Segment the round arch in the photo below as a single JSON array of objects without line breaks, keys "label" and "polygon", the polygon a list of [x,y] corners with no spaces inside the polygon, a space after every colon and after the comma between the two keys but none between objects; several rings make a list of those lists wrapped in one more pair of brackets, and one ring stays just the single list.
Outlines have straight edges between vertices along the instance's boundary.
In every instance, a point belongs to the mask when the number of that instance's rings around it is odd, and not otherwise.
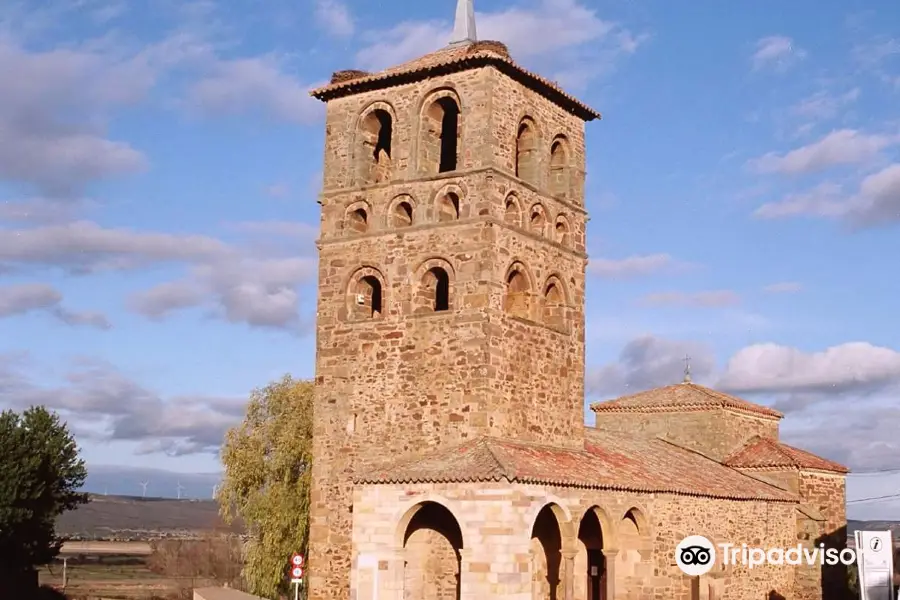
[{"label": "round arch", "polygon": [[505,196],[504,207],[504,221],[509,224],[519,227],[522,227],[522,203],[518,195],[515,191],[511,191]]},{"label": "round arch", "polygon": [[[417,106],[412,151],[416,172],[431,174],[455,171],[458,167],[461,142],[464,138],[465,109],[460,95],[453,85],[446,83],[423,94]],[[435,123],[438,115],[428,115],[434,106],[439,106],[442,116],[450,101],[454,105],[456,135],[452,144],[445,146],[450,141],[434,134],[427,135],[426,124],[429,120],[433,122],[432,127],[436,126],[443,132],[443,116],[440,123]],[[445,165],[445,152],[450,156],[450,164]]]},{"label": "round arch", "polygon": [[[467,193],[465,187],[458,182],[454,182],[443,185],[437,190],[432,199],[432,206],[435,221],[446,220],[455,220],[463,218],[468,215],[468,204],[466,200]],[[446,219],[442,219],[442,215],[447,215]]]},{"label": "round arch", "polygon": [[422,262],[412,273],[412,280],[408,287],[412,295],[410,304],[414,313],[437,312],[448,311],[453,307],[455,276],[455,269],[450,261],[441,257],[432,257]]},{"label": "round arch", "polygon": [[380,318],[386,311],[386,297],[387,289],[385,277],[377,267],[370,265],[362,265],[353,270],[347,277],[344,282],[346,302],[346,321],[358,321],[373,318]]},{"label": "round arch", "polygon": [[545,236],[547,226],[549,222],[547,210],[541,202],[536,202],[531,205],[528,211],[528,227],[531,232],[541,236]]},{"label": "round arch", "polygon": [[389,228],[395,228],[409,226],[417,224],[417,204],[413,196],[407,193],[402,193],[395,196],[388,205],[387,210],[384,216],[385,226]]},{"label": "round arch", "polygon": [[402,550],[404,546],[407,530],[414,516],[426,505],[431,504],[435,504],[440,506],[449,512],[456,522],[460,529],[461,542],[464,549],[465,545],[465,535],[462,529],[461,523],[457,516],[458,510],[454,503],[442,496],[435,494],[429,494],[406,503],[394,514],[394,521],[396,524],[393,542],[396,550]]},{"label": "round arch", "polygon": [[342,224],[342,230],[346,233],[364,233],[369,231],[371,227],[373,215],[371,206],[366,200],[358,199],[348,205],[345,209]]}]

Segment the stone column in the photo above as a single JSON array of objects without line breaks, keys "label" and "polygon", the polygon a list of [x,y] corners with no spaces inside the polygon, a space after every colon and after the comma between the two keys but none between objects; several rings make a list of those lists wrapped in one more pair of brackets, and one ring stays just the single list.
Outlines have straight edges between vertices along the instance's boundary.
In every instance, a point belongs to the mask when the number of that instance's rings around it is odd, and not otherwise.
[{"label": "stone column", "polygon": [[563,566],[563,572],[564,600],[574,600],[574,560],[577,553],[575,550],[561,550]]},{"label": "stone column", "polygon": [[[460,556],[459,577],[459,582],[460,600],[477,600],[477,583],[473,579],[470,567],[472,561],[473,551],[469,548],[464,548],[459,551]],[[402,600],[402,598],[397,599]]]},{"label": "stone column", "polygon": [[602,552],[605,558],[606,587],[605,591],[604,600],[615,600],[616,596],[616,584],[615,565],[619,550],[615,549],[603,549]]}]

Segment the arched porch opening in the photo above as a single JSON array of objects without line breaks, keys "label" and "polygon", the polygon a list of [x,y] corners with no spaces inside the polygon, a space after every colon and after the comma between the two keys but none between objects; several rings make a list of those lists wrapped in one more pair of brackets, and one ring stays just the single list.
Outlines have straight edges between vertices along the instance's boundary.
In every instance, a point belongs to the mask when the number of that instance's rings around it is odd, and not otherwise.
[{"label": "arched porch opening", "polygon": [[604,538],[603,527],[594,509],[589,509],[582,518],[579,527],[577,538],[578,542],[577,553],[575,558],[574,579],[575,597],[587,600],[611,600],[607,593],[609,572],[603,550],[608,548],[608,543]]},{"label": "arched porch opening", "polygon": [[556,512],[560,510],[555,505],[549,504],[540,511],[533,525],[530,548],[532,561],[532,600],[563,600],[562,571],[562,530]]},{"label": "arched porch opening", "polygon": [[403,600],[459,600],[460,596],[461,552],[463,545],[462,533],[458,522],[452,513],[444,506],[436,502],[426,501],[411,509],[413,513],[405,529],[403,537],[404,567],[403,580]]}]

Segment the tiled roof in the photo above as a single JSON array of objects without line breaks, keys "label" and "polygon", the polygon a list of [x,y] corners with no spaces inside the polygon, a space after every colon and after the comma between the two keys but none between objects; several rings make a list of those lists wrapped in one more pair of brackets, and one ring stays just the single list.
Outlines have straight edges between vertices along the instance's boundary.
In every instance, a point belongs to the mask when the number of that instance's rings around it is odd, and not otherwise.
[{"label": "tiled roof", "polygon": [[757,404],[692,383],[680,383],[673,385],[654,389],[606,401],[591,404],[591,410],[595,412],[663,412],[692,409],[725,408],[782,419],[783,414],[771,408]]},{"label": "tiled roof", "polygon": [[420,80],[431,77],[490,65],[516,80],[540,93],[586,121],[602,118],[600,113],[563,91],[557,84],[523,68],[512,60],[505,45],[495,41],[480,41],[469,44],[449,46],[411,61],[374,73],[359,71],[339,71],[333,75],[330,83],[309,92],[313,97],[325,101],[352,94]]},{"label": "tiled roof", "polygon": [[652,493],[652,492],[735,499],[793,502],[797,496],[658,438],[649,440],[619,436],[586,427],[584,448],[580,450],[558,448],[492,438],[483,438],[436,452],[423,458],[391,466],[355,479],[357,483],[450,483],[499,481]]},{"label": "tiled roof", "polygon": [[838,463],[823,458],[806,451],[798,449],[770,438],[756,436],[743,447],[725,460],[724,464],[736,468],[758,468],[787,467],[799,469],[810,469],[843,473],[849,472],[848,468]]}]

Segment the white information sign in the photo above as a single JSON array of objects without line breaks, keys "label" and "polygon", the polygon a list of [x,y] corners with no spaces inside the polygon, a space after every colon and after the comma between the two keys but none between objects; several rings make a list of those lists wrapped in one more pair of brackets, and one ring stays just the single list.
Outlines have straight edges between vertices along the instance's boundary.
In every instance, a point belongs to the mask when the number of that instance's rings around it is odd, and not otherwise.
[{"label": "white information sign", "polygon": [[893,590],[893,547],[891,531],[855,531],[855,537],[858,566],[860,595],[862,600],[895,600]]}]

